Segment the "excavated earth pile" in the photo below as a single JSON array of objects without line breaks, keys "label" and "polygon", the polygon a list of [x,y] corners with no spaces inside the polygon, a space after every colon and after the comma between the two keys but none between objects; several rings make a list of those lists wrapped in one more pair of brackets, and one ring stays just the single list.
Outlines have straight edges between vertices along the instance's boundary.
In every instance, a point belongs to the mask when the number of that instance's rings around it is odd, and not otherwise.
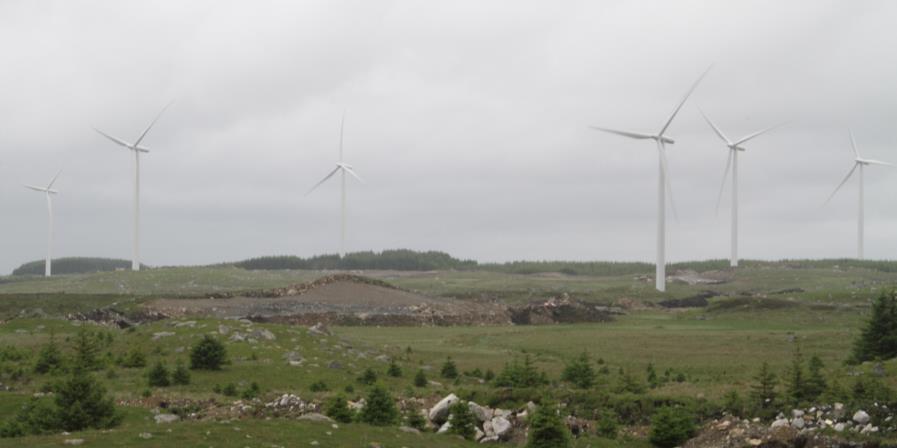
[{"label": "excavated earth pile", "polygon": [[479,301],[444,298],[434,298],[397,288],[383,281],[345,274],[338,274],[321,278],[309,283],[263,291],[255,291],[223,297],[219,295],[202,299],[158,299],[144,304],[145,310],[173,317],[247,318],[254,321],[287,323],[309,325],[320,322],[333,325],[464,325],[543,324],[573,322],[600,322],[612,319],[617,310],[582,303],[565,296],[519,307],[513,307],[494,301]]}]

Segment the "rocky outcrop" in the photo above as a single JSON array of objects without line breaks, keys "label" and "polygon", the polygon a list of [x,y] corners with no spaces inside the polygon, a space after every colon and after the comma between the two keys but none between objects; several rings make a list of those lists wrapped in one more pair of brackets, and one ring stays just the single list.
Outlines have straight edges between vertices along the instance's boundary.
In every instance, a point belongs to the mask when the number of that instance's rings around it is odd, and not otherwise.
[{"label": "rocky outcrop", "polygon": [[[510,410],[486,407],[468,400],[467,405],[477,420],[475,440],[481,443],[497,442],[511,440],[515,434],[523,434],[527,414],[535,409],[535,404],[529,403],[526,407],[516,410]],[[434,405],[427,414],[428,421],[434,428],[438,428],[437,433],[447,433],[451,427],[450,407],[460,400],[455,394],[449,394]]]},{"label": "rocky outcrop", "polygon": [[546,324],[587,322],[604,322],[613,320],[614,316],[623,314],[622,309],[592,304],[570,298],[568,294],[564,293],[560,296],[551,298],[545,301],[535,302],[526,305],[509,308],[511,323],[518,325]]},{"label": "rocky outcrop", "polygon": [[686,443],[683,448],[739,448],[749,446],[763,447],[850,448],[878,447],[877,442],[848,441],[840,433],[853,433],[865,436],[872,436],[883,430],[892,431],[896,429],[889,411],[886,406],[879,404],[873,405],[873,414],[880,416],[882,424],[889,425],[886,429],[873,424],[873,418],[864,410],[858,410],[852,414],[847,414],[844,404],[836,403],[832,406],[826,405],[804,409],[793,409],[789,415],[780,414],[770,423],[766,423],[756,418],[749,420],[730,416],[707,423],[696,437]]}]

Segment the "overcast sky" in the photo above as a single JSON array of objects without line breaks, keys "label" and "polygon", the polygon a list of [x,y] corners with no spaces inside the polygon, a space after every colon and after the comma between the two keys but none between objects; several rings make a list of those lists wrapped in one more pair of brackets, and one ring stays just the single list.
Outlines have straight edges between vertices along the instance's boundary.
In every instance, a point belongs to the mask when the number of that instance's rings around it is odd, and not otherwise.
[{"label": "overcast sky", "polygon": [[[483,261],[523,259],[654,260],[657,154],[653,144],[589,130],[589,124],[656,133],[687,88],[711,63],[715,65],[670,128],[669,164],[680,221],[669,220],[668,248],[671,261],[728,256],[729,194],[716,217],[715,208],[727,152],[697,111],[700,106],[733,138],[788,119],[790,126],[753,140],[740,158],[742,256],[763,259],[854,256],[856,250],[857,184],[853,178],[825,208],[821,205],[852,165],[847,127],[853,128],[862,156],[897,162],[897,2],[887,1],[440,1],[4,1],[0,6],[0,273],[45,255],[47,218],[44,199],[21,184],[46,184],[60,167],[66,168],[57,182],[55,256],[131,257],[133,156],[92,131],[91,126],[133,141],[164,104],[177,100],[143,142],[153,151],[142,159],[143,262],[152,265],[212,263],[268,254],[310,255],[336,252],[339,244],[339,184],[333,181],[304,196],[336,163],[341,113],[346,109],[345,156],[367,183],[350,182],[347,250],[432,249]],[[866,170],[866,251],[869,258],[893,258],[897,247],[897,170],[874,166]]]}]

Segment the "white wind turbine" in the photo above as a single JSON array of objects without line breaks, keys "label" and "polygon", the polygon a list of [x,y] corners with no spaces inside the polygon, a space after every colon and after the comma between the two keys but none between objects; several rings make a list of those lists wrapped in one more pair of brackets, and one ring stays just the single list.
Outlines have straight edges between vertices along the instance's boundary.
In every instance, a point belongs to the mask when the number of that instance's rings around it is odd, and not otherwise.
[{"label": "white wind turbine", "polygon": [[734,142],[730,141],[719,128],[710,119],[702,110],[701,113],[707,122],[713,129],[716,134],[724,141],[729,150],[728,158],[716,207],[717,212],[718,212],[730,166],[732,170],[732,197],[731,220],[731,248],[730,267],[737,267],[739,259],[738,256],[738,151],[746,151],[741,145],[758,136],[784,125],[784,123],[773,126],[750,134]]},{"label": "white wind turbine", "polygon": [[676,213],[675,205],[672,199],[672,190],[669,178],[668,166],[666,156],[666,144],[675,144],[674,140],[665,134],[671,123],[694,90],[710,70],[709,67],[694,83],[674,110],[657,134],[648,134],[616,130],[594,126],[590,127],[594,129],[636,139],[650,139],[655,141],[657,146],[659,163],[658,192],[657,248],[656,257],[656,289],[661,292],[665,291],[666,235],[665,200],[668,192],[670,196],[671,208],[675,217]]},{"label": "white wind turbine", "polygon": [[848,181],[855,171],[859,168],[859,189],[857,247],[858,259],[864,259],[864,167],[868,165],[879,165],[893,167],[897,167],[897,165],[877,160],[862,158],[857,149],[853,133],[849,130],[851,145],[855,158],[853,166],[842,181],[828,198],[825,203],[826,205],[830,201],[841,187]]},{"label": "white wind turbine", "polygon": [[341,120],[340,130],[339,151],[339,158],[335,168],[327,175],[310,189],[306,195],[311,193],[335,174],[340,171],[341,191],[341,234],[339,255],[341,259],[345,254],[346,217],[346,173],[354,177],[359,181],[363,183],[365,182],[356,174],[352,166],[343,161],[343,134],[345,118],[345,112]]},{"label": "white wind turbine", "polygon": [[134,271],[139,271],[140,267],[139,241],[140,221],[140,153],[149,153],[149,149],[140,145],[143,140],[149,131],[165,111],[172,103],[168,103],[157,115],[145,130],[144,130],[133,144],[122,140],[107,134],[96,128],[94,130],[118,145],[130,150],[134,153],[134,215],[132,269]]},{"label": "white wind turbine", "polygon": [[62,171],[61,168],[46,187],[41,187],[30,185],[25,185],[26,188],[36,191],[44,193],[46,197],[48,212],[48,231],[47,254],[45,262],[45,276],[50,277],[52,272],[52,252],[53,230],[53,218],[52,195],[58,194],[58,191],[52,188]]}]

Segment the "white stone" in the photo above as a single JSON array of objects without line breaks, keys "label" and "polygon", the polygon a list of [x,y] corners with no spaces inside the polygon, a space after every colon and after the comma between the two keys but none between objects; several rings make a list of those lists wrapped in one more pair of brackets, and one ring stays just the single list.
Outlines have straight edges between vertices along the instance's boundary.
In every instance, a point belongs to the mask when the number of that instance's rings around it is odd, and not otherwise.
[{"label": "white stone", "polygon": [[805,424],[805,421],[801,418],[798,417],[791,420],[790,425],[791,423],[791,426],[799,430],[804,428]]},{"label": "white stone", "polygon": [[259,328],[254,330],[251,334],[251,336],[257,339],[270,340],[276,340],[276,336],[269,330],[263,328]]},{"label": "white stone", "polygon": [[780,427],[785,427],[789,426],[789,422],[787,419],[781,418],[776,420],[770,425],[771,430],[772,429]]},{"label": "white stone", "polygon": [[172,423],[180,420],[180,416],[173,414],[159,414],[154,416],[154,419],[157,424],[162,423]]},{"label": "white stone", "polygon": [[84,439],[66,439],[64,442],[65,445],[69,445],[78,446],[83,444],[84,443]]},{"label": "white stone", "polygon": [[471,401],[467,403],[470,410],[480,423],[491,419],[493,416],[492,410],[489,408],[481,406]]},{"label": "white stone", "polygon": [[491,421],[493,430],[495,435],[500,439],[502,439],[509,435],[512,426],[510,421],[504,417],[499,416],[492,419]]},{"label": "white stone", "polygon": [[491,420],[490,420],[483,423],[483,430],[487,438],[491,437],[495,435]]},{"label": "white stone", "polygon": [[853,415],[852,420],[857,423],[861,425],[864,425],[868,423],[870,419],[870,417],[865,411],[861,410],[859,410]]},{"label": "white stone", "polygon": [[157,332],[153,334],[152,340],[158,340],[164,337],[174,336],[177,333],[171,332]]},{"label": "white stone", "polygon": [[846,427],[844,423],[839,423],[835,424],[834,427],[833,427],[836,432],[842,432],[844,431]]},{"label": "white stone", "polygon": [[430,409],[428,416],[429,420],[435,423],[441,423],[445,422],[449,415],[449,410],[452,405],[459,401],[459,398],[453,393],[445,397]]},{"label": "white stone", "polygon": [[451,427],[451,422],[447,421],[437,430],[437,434],[443,434],[448,432]]},{"label": "white stone", "polygon": [[318,413],[307,413],[309,414],[304,414],[297,419],[300,420],[305,421],[320,422],[333,423],[333,420],[325,415]]}]

